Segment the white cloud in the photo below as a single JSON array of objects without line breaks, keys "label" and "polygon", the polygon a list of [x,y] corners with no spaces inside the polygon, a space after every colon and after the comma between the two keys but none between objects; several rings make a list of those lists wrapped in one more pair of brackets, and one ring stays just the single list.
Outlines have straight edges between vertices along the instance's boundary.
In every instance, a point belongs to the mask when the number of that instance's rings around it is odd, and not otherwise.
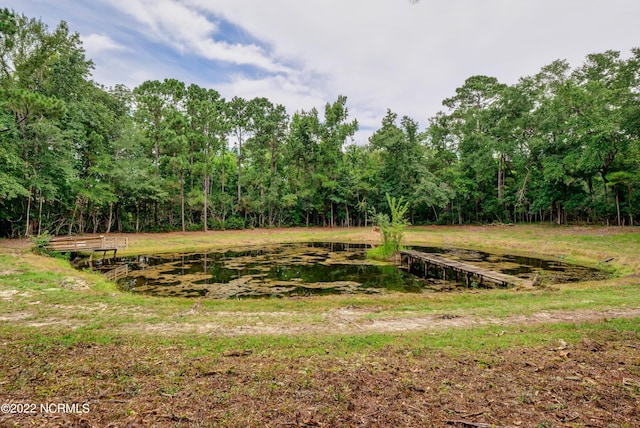
[{"label": "white cloud", "polygon": [[108,87],[112,87],[119,83],[132,89],[139,85],[146,80],[162,80],[170,76],[165,73],[169,72],[158,63],[154,68],[151,64],[145,63],[143,67],[138,63],[121,59],[122,58],[107,56],[101,56],[96,61],[96,66],[92,73],[93,80]]},{"label": "white cloud", "polygon": [[276,57],[297,60],[309,86],[314,87],[313,75],[322,77],[320,85],[326,100],[332,100],[339,94],[347,95],[353,112],[376,110],[378,126],[387,106],[401,115],[410,115],[426,126],[427,119],[441,109],[441,101],[455,93],[455,88],[462,85],[465,79],[475,74],[489,74],[506,83],[515,83],[519,77],[535,73],[543,66],[556,59],[567,59],[578,66],[586,54],[607,49],[630,49],[634,40],[640,40],[640,28],[633,21],[640,13],[640,3],[632,0],[615,0],[606,4],[593,0],[581,2],[578,8],[575,3],[546,0],[483,0],[423,1],[413,6],[407,0],[332,0],[293,2],[286,0],[216,0],[185,0],[190,4],[222,16],[272,46]]},{"label": "white cloud", "polygon": [[[363,135],[378,127],[388,107],[400,115],[409,115],[425,127],[429,118],[442,108],[442,100],[453,95],[466,78],[478,74],[492,75],[505,83],[515,83],[519,77],[534,74],[543,66],[557,59],[566,59],[574,66],[580,66],[587,54],[613,49],[627,53],[632,47],[640,45],[640,27],[636,22],[640,12],[638,0],[583,0],[579,2],[548,0],[423,0],[413,6],[408,0],[214,0],[101,0],[102,13],[98,14],[90,8],[79,8],[74,0],[5,0],[16,8],[29,7],[39,13],[69,17],[70,29],[81,28],[126,45],[127,50],[112,50],[107,40],[96,37],[85,44],[96,64],[95,79],[105,84],[124,83],[132,87],[149,78],[160,79],[171,77],[217,89],[227,98],[237,95],[249,98],[264,96],[287,107],[288,113],[316,106],[321,113],[326,102],[334,102],[339,94],[347,96],[351,117],[359,120]],[[234,27],[249,41],[224,33]]]},{"label": "white cloud", "polygon": [[134,18],[148,30],[150,36],[169,45],[183,53],[192,53],[208,59],[228,62],[241,65],[251,65],[259,67],[271,72],[287,72],[287,68],[274,61],[265,54],[259,46],[253,45],[230,44],[223,41],[214,40],[218,30],[217,25],[195,9],[188,7],[176,0],[111,0],[111,5]]},{"label": "white cloud", "polygon": [[88,57],[92,57],[100,54],[106,51],[112,51],[125,50],[126,47],[118,43],[106,35],[93,33],[86,36],[82,36],[83,46]]},{"label": "white cloud", "polygon": [[296,110],[309,110],[314,107],[318,107],[323,106],[326,101],[323,93],[290,78],[280,75],[259,79],[249,79],[241,75],[236,75],[229,83],[218,86],[218,90],[227,98],[238,96],[249,99],[257,97],[265,97],[274,103],[285,105],[290,115]]}]

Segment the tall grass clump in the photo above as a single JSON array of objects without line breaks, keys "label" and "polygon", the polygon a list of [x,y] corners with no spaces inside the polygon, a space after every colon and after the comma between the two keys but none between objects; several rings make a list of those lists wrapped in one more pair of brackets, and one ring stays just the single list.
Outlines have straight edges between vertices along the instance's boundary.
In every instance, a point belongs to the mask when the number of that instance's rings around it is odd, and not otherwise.
[{"label": "tall grass clump", "polygon": [[382,244],[368,251],[367,256],[373,259],[386,260],[392,257],[402,249],[402,243],[405,228],[409,225],[409,221],[405,217],[409,206],[409,202],[403,202],[402,198],[398,199],[392,198],[387,192],[386,197],[391,214],[391,218],[385,213],[374,213],[374,219],[379,228],[382,235]]}]

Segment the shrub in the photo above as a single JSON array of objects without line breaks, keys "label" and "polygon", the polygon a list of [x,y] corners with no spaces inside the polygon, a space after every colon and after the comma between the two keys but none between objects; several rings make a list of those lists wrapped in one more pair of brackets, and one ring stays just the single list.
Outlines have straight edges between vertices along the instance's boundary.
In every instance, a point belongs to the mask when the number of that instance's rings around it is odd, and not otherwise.
[{"label": "shrub", "polygon": [[203,225],[200,223],[196,223],[192,224],[189,224],[185,226],[186,231],[198,231],[203,230]]},{"label": "shrub", "polygon": [[245,219],[237,216],[231,216],[226,220],[225,224],[225,228],[231,230],[241,230],[245,229]]},{"label": "shrub", "polygon": [[37,254],[45,255],[66,260],[70,260],[71,252],[63,252],[53,251],[47,248],[53,236],[47,231],[37,236],[30,236],[30,240],[34,243],[34,245],[31,250]]},{"label": "shrub", "polygon": [[408,210],[408,202],[403,204],[402,198],[399,200],[392,198],[387,192],[386,197],[391,213],[391,221],[387,214],[381,213],[374,214],[374,218],[380,229],[382,234],[383,242],[381,246],[371,250],[367,253],[369,257],[376,259],[388,259],[396,253],[401,250],[404,230],[409,223],[405,218],[406,213]]},{"label": "shrub", "polygon": [[225,223],[223,220],[219,219],[211,218],[208,223],[211,230],[225,230]]},{"label": "shrub", "polygon": [[48,246],[53,236],[48,233],[50,232],[46,231],[38,236],[31,235],[30,238],[34,245],[32,249],[35,252],[39,254],[48,254],[49,252],[46,247]]}]

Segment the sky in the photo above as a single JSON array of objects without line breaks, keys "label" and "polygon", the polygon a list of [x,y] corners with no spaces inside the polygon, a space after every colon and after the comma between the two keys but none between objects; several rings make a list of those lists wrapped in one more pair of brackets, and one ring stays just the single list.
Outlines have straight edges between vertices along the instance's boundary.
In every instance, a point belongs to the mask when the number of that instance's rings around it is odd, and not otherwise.
[{"label": "sky", "polygon": [[246,98],[265,97],[286,107],[289,114],[315,107],[322,113],[325,105],[345,94],[350,118],[356,118],[361,126],[354,140],[362,144],[379,127],[387,109],[418,121],[423,130],[438,111],[446,111],[441,102],[452,95],[471,75],[495,76],[501,83],[514,84],[521,77],[532,75],[555,60],[567,60],[573,68],[581,66],[588,54],[616,50],[627,58],[631,48],[640,47],[640,1],[632,0],[402,0],[3,0],[3,6],[47,24],[51,30],[63,19],[72,31],[80,34],[86,54],[94,62],[93,79],[107,87],[122,83],[132,89],[146,80],[173,78],[216,90],[228,99],[238,96]]}]

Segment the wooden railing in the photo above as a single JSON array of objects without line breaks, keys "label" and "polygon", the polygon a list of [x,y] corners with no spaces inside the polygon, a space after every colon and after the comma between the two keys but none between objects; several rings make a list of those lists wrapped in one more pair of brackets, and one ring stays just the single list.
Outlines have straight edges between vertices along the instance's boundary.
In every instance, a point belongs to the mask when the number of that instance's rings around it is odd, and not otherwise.
[{"label": "wooden railing", "polygon": [[113,281],[116,281],[123,278],[127,277],[129,273],[128,269],[128,265],[124,264],[117,267],[104,273],[104,276],[109,279]]},{"label": "wooden railing", "polygon": [[102,235],[95,237],[56,237],[51,239],[47,247],[50,250],[63,252],[72,251],[79,251],[114,250],[126,248],[128,247],[128,237],[106,237]]}]

